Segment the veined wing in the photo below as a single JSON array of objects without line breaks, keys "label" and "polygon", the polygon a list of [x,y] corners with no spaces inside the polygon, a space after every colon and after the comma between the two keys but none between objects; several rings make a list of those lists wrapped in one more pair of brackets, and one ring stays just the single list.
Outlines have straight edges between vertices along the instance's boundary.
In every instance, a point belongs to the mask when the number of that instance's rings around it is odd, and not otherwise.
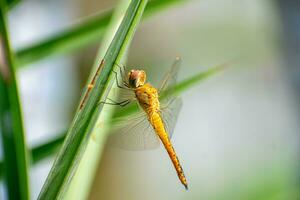
[{"label": "veined wing", "polygon": [[161,104],[161,114],[164,124],[166,130],[170,138],[172,137],[177,120],[179,112],[181,109],[182,105],[182,101],[180,97],[175,96],[174,91],[174,87],[177,81],[178,74],[179,68],[181,64],[182,61],[180,57],[176,57],[176,58],[171,67],[168,71],[164,76],[160,84],[159,90],[158,91],[162,98],[160,98]]},{"label": "veined wing", "polygon": [[176,57],[176,58],[168,72],[165,74],[162,80],[158,89],[159,94],[165,97],[167,100],[171,94],[172,96],[172,87],[176,84],[179,68],[182,61],[180,57]]},{"label": "veined wing", "polygon": [[109,145],[117,147],[128,150],[141,150],[154,149],[159,147],[160,142],[158,137],[153,128],[149,122],[145,113],[140,112],[140,113],[127,117],[123,117],[115,121],[111,136],[109,138],[108,143]]},{"label": "veined wing", "polygon": [[178,117],[180,111],[182,106],[182,102],[181,98],[177,97],[171,97],[173,98],[169,98],[169,101],[165,103],[167,104],[161,106],[161,116],[163,120],[166,131],[169,136],[170,140],[171,139],[173,134]]},{"label": "veined wing", "polygon": [[125,89],[116,87],[117,88],[112,88],[111,91],[112,97],[113,95],[115,99],[114,100],[118,102],[126,100],[130,100],[131,101],[136,100],[134,91],[133,91],[129,89]]},{"label": "veined wing", "polygon": [[[108,144],[115,147],[128,150],[145,150],[154,149],[159,147],[160,143],[159,139],[152,126],[148,120],[146,114],[142,112],[128,117],[120,118],[113,122],[114,125],[111,136],[109,137]],[[161,107],[161,111],[160,112],[166,131],[170,138],[172,137],[178,116],[178,114],[182,106],[182,102],[179,97],[175,97],[170,100],[166,105]]]}]

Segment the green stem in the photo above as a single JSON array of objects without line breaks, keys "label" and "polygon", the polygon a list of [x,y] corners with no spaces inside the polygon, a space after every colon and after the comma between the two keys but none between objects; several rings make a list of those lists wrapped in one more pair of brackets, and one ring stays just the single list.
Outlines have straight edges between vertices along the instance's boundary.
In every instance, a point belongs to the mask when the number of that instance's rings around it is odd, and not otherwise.
[{"label": "green stem", "polygon": [[5,1],[0,0],[0,48],[3,59],[0,68],[0,95],[1,93],[0,102],[0,130],[3,142],[4,160],[3,168],[4,168],[9,199],[22,199],[24,200],[29,199],[29,193],[27,165],[27,153],[25,144],[22,117],[17,87],[16,76],[14,69],[13,55],[11,53],[8,34],[7,31],[5,7]]}]

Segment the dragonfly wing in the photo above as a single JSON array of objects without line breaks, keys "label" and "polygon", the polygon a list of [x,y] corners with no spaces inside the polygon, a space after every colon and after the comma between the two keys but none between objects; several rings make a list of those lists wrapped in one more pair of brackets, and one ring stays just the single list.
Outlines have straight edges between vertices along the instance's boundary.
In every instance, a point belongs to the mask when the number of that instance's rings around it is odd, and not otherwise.
[{"label": "dragonfly wing", "polygon": [[164,124],[167,132],[170,138],[172,137],[177,120],[178,115],[180,110],[182,106],[182,103],[181,98],[175,96],[174,93],[174,87],[177,81],[177,78],[180,65],[182,61],[180,57],[177,57],[173,63],[169,71],[167,72],[162,80],[158,91],[162,99],[161,100],[162,105],[161,108],[161,113]]},{"label": "dragonfly wing", "polygon": [[178,73],[179,69],[180,66],[182,61],[180,57],[176,57],[176,58],[172,65],[170,69],[164,76],[160,84],[158,91],[161,96],[162,94],[168,96],[172,93],[172,86],[174,86],[177,80]]},{"label": "dragonfly wing", "polygon": [[123,118],[118,120],[114,123],[115,125],[111,135],[109,138],[108,143],[109,145],[117,147],[128,150],[140,150],[153,149],[158,148],[160,144],[159,139],[150,123],[147,118],[146,114],[138,114],[130,117]]},{"label": "dragonfly wing", "polygon": [[166,104],[161,107],[161,113],[165,128],[169,136],[169,138],[173,138],[172,137],[175,127],[178,117],[178,115],[180,111],[182,106],[182,102],[181,98],[177,97],[172,97],[174,98],[170,98],[170,99]]},{"label": "dragonfly wing", "polygon": [[135,100],[135,95],[133,91],[129,89],[125,89],[119,88],[115,87],[117,88],[112,88],[110,93],[114,96],[115,99],[113,100],[120,102],[118,101],[131,100]]}]

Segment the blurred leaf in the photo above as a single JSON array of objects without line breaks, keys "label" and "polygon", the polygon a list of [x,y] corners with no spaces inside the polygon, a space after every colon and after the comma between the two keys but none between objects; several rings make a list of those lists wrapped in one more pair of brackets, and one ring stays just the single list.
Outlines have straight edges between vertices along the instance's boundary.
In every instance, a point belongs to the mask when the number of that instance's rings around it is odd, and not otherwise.
[{"label": "blurred leaf", "polygon": [[163,13],[163,10],[169,8],[171,6],[175,5],[179,3],[184,3],[188,1],[182,0],[152,0],[147,4],[143,18],[148,17],[149,17],[157,12],[158,13]]},{"label": "blurred leaf", "polygon": [[[61,134],[57,137],[37,146],[32,148],[31,153],[31,164],[35,164],[44,159],[50,156],[52,156],[56,154],[61,146],[65,138],[66,134],[66,133],[62,134]],[[0,161],[0,179],[3,178],[4,169],[4,165],[3,161]],[[1,89],[0,91],[2,91]]]},{"label": "blurred leaf", "polygon": [[51,140],[44,144],[42,144],[32,148],[31,153],[31,158],[32,164],[35,164],[41,160],[50,156],[56,155],[54,154],[58,152],[58,151],[65,138],[66,134],[60,134],[59,136]]},{"label": "blurred leaf", "polygon": [[[18,50],[17,51],[17,59],[18,57],[17,67],[22,67],[27,64],[31,63],[49,56],[61,55],[67,53],[72,52],[85,47],[96,42],[100,42],[105,30],[108,25],[112,15],[112,11],[109,11],[97,16],[91,17],[78,25],[75,26],[58,34],[37,43],[31,46]],[[180,2],[185,2],[182,0],[153,0],[147,5],[147,9],[145,11],[145,16],[150,16],[157,12],[170,6]]]},{"label": "blurred leaf", "polygon": [[9,199],[20,199],[25,200],[29,198],[27,163],[27,155],[25,143],[21,111],[16,80],[16,75],[14,69],[13,55],[11,53],[10,48],[9,37],[7,32],[6,19],[4,8],[4,1],[0,0],[0,56],[2,59],[0,65],[0,131],[3,143],[4,161],[2,167],[5,172],[5,178]]},{"label": "blurred leaf", "polygon": [[5,0],[6,2],[7,7],[10,9],[18,3],[20,3],[21,0]]},{"label": "blurred leaf", "polygon": [[91,17],[82,23],[69,29],[31,46],[27,47],[23,49],[17,50],[18,65],[17,67],[23,66],[30,63],[44,58],[48,56],[52,56],[74,51],[78,49],[83,48],[92,43],[96,41],[100,41],[104,31],[110,20],[112,12],[110,11],[94,17]]},{"label": "blurred leaf", "polygon": [[[104,101],[113,83],[114,77],[112,70],[116,61],[122,58],[134,33],[136,27],[142,14],[147,1],[145,0],[132,0],[114,38],[111,43],[99,67],[99,75],[97,72],[94,81],[94,86],[92,90],[87,90],[82,99],[85,102],[79,106],[72,124],[68,131],[66,138],[60,151],[52,167],[44,185],[39,195],[39,199],[51,199],[62,198],[67,189],[76,170],[79,162],[84,152],[92,130],[103,108],[103,104],[98,103],[100,99]],[[89,77],[95,77],[93,75]]]}]

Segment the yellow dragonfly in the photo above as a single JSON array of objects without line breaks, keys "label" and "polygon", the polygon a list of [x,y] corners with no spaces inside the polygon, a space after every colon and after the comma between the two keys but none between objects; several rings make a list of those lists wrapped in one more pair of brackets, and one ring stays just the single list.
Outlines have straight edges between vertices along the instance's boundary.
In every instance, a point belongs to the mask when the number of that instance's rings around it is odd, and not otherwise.
[{"label": "yellow dragonfly", "polygon": [[[107,104],[125,106],[133,101],[137,102],[142,112],[132,117],[127,118],[118,126],[117,133],[112,135],[109,141],[112,145],[129,150],[152,149],[158,147],[161,141],[165,148],[176,170],[178,176],[182,184],[188,189],[188,184],[181,165],[170,140],[176,123],[178,114],[182,104],[180,98],[172,95],[172,87],[176,82],[179,66],[181,62],[181,58],[176,58],[172,66],[161,82],[159,89],[154,88],[150,83],[146,82],[146,72],[142,70],[131,70],[126,74],[126,68],[119,66],[120,70],[120,73],[115,72],[117,85],[121,94],[120,101],[116,102],[115,100],[109,99],[112,102],[104,102]],[[160,101],[160,95],[163,94],[165,100]],[[121,101],[122,97],[126,99]],[[119,75],[121,73],[121,81]]]}]

